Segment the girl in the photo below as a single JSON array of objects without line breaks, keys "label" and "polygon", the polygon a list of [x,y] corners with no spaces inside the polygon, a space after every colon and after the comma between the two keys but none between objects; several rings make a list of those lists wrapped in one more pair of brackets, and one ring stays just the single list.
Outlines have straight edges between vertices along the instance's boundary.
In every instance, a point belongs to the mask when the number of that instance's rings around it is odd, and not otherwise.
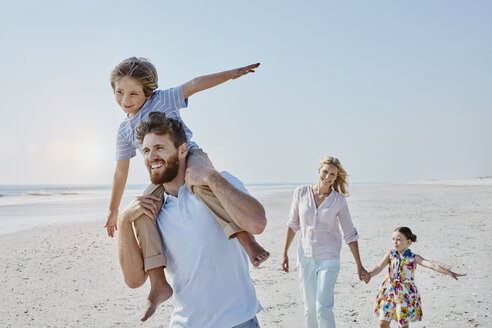
[{"label": "girl", "polygon": [[383,282],[377,296],[374,313],[380,320],[380,328],[389,328],[391,320],[397,321],[399,327],[408,327],[410,321],[420,321],[422,317],[421,300],[414,281],[414,272],[417,264],[443,274],[448,275],[457,280],[458,277],[467,275],[455,273],[443,267],[439,264],[425,259],[423,257],[412,252],[409,248],[412,242],[416,242],[417,238],[408,227],[400,227],[394,230],[392,239],[393,239],[394,250],[387,252],[380,263],[369,272],[370,279],[382,271],[384,267],[388,265],[388,275]]}]

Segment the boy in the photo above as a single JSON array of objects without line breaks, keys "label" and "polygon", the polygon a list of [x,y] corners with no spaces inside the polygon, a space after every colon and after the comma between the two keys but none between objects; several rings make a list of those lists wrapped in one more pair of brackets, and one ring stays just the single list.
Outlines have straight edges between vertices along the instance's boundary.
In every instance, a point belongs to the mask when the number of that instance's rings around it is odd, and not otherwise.
[{"label": "boy", "polygon": [[[106,226],[109,236],[113,237],[118,215],[118,209],[126,183],[129,169],[130,158],[136,156],[136,149],[142,150],[141,146],[136,139],[135,132],[136,127],[140,121],[146,121],[150,112],[156,111],[162,112],[168,117],[173,118],[183,123],[190,151],[187,166],[204,166],[213,167],[207,156],[191,139],[192,133],[182,120],[180,116],[179,109],[187,107],[189,97],[195,93],[216,86],[229,80],[237,78],[252,72],[258,67],[259,63],[219,73],[198,77],[178,87],[165,90],[157,90],[157,73],[155,68],[147,59],[131,57],[118,64],[113,71],[110,79],[117,103],[128,116],[118,128],[117,143],[117,163],[113,181],[110,205]],[[148,319],[155,311],[158,305],[169,298],[172,294],[172,289],[165,279],[164,270],[166,259],[162,251],[162,244],[155,220],[163,202],[158,201],[153,206],[154,210],[139,218],[135,223],[135,228],[144,260],[144,270],[148,273],[151,283],[151,288],[142,320]],[[207,207],[221,225],[228,238],[237,237],[255,267],[269,257],[269,253],[259,245],[251,234],[244,231],[234,223],[215,196],[207,187],[195,186],[192,190]],[[150,185],[143,194],[152,194],[162,200],[164,189],[161,185]],[[167,162],[159,164],[167,167]]]}]

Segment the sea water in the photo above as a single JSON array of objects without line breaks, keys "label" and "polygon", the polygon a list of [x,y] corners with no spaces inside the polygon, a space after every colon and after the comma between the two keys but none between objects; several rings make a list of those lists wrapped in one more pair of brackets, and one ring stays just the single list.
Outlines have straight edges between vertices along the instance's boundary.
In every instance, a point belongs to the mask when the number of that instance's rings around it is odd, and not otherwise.
[{"label": "sea water", "polygon": [[[111,190],[111,185],[0,185],[0,235],[19,231],[52,226],[86,222],[100,222],[102,227],[105,224]],[[259,199],[273,197],[280,193],[292,193],[298,184],[245,184],[251,195]],[[134,198],[142,193],[147,185],[127,185],[120,206],[120,211]]]}]

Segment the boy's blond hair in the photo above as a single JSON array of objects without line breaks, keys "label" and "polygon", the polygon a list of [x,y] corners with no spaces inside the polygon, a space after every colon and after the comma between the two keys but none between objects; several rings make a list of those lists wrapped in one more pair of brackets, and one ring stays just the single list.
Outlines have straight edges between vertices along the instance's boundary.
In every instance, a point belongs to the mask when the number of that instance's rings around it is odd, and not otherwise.
[{"label": "boy's blond hair", "polygon": [[115,83],[125,76],[129,76],[142,85],[145,97],[150,97],[155,89],[157,89],[158,85],[158,79],[157,72],[154,66],[148,59],[141,57],[140,58],[134,57],[129,58],[124,60],[115,67],[112,72],[110,78],[111,86],[115,92]]},{"label": "boy's blond hair", "polygon": [[348,191],[347,173],[346,172],[342,166],[340,160],[334,157],[329,156],[321,159],[319,163],[318,168],[319,169],[324,165],[332,165],[336,167],[338,171],[336,180],[335,181],[333,185],[333,189],[338,192],[345,196],[347,195]]}]

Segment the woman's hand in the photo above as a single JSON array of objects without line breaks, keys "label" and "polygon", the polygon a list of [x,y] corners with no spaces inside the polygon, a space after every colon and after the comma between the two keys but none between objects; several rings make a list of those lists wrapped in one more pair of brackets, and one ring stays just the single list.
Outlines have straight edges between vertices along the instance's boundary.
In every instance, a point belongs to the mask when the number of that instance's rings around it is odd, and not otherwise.
[{"label": "woman's hand", "polygon": [[289,272],[289,260],[287,255],[285,255],[284,254],[283,259],[281,266],[282,264],[282,270],[286,272]]},{"label": "woman's hand", "polygon": [[358,267],[358,272],[359,280],[363,281],[367,284],[370,281],[371,277],[370,275],[365,268],[361,266],[362,267]]}]

